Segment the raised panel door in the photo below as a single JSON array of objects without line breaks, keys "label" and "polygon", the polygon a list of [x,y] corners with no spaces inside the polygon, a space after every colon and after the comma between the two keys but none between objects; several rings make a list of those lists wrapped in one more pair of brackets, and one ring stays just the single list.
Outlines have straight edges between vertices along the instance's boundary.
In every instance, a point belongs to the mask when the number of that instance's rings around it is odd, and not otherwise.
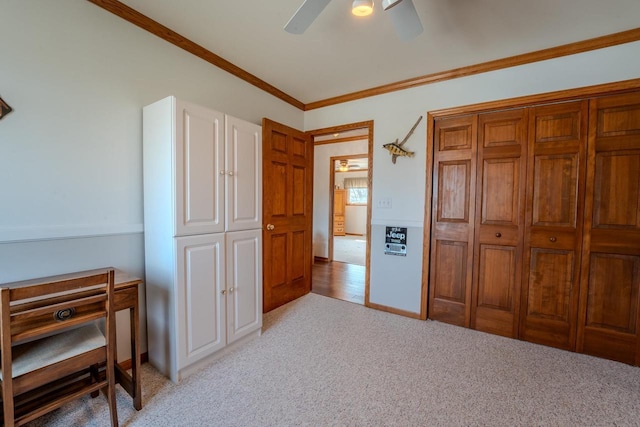
[{"label": "raised panel door", "polygon": [[527,109],[513,110],[480,114],[478,128],[477,178],[474,250],[474,263],[471,326],[476,329],[514,338],[518,336],[519,305],[522,261],[525,203],[525,188],[527,149]]},{"label": "raised panel door", "polygon": [[265,227],[263,248],[264,258],[263,264],[264,282],[263,303],[265,313],[311,291],[312,232],[313,143],[305,133],[263,118],[263,195],[264,199],[263,222]]},{"label": "raised panel door", "polygon": [[640,365],[640,128],[640,92],[593,99],[590,103],[590,133],[584,227],[585,243],[582,260],[581,294],[577,351],[628,363]]},{"label": "raised panel door", "polygon": [[529,117],[528,154],[528,168],[524,249],[524,258],[519,335],[521,339],[570,350],[575,350],[582,240],[583,204],[585,189],[588,105],[585,100],[530,108]]},{"label": "raised panel door", "polygon": [[225,213],[226,231],[232,231],[262,228],[262,134],[261,127],[252,123],[227,115],[225,123],[226,131],[225,160],[226,170]]},{"label": "raised panel door", "polygon": [[227,324],[227,343],[231,343],[262,327],[262,231],[258,229],[226,233],[226,266]]},{"label": "raised panel door", "polygon": [[225,224],[224,211],[224,183],[225,179],[224,152],[224,114],[176,99],[175,104],[175,230],[175,236],[202,234],[220,232],[224,231]]},{"label": "raised panel door", "polygon": [[476,164],[476,138],[477,116],[464,116],[436,120],[434,128],[434,158],[432,223],[429,298],[429,318],[468,327],[470,321],[475,201]]},{"label": "raised panel door", "polygon": [[225,299],[223,294],[225,275],[225,266],[224,233],[182,237],[176,238],[177,272],[175,311],[177,326],[176,336],[177,344],[177,358],[175,365],[178,372],[182,369],[219,350],[226,345],[226,314]]}]

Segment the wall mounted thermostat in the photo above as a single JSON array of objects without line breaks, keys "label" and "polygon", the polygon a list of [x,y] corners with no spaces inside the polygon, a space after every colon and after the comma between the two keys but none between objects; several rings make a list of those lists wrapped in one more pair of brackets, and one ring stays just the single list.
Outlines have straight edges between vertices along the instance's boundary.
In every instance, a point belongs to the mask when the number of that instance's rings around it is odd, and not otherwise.
[{"label": "wall mounted thermostat", "polygon": [[407,252],[406,250],[407,248],[406,244],[407,240],[407,227],[386,227],[385,244],[385,254],[387,255],[406,256]]}]

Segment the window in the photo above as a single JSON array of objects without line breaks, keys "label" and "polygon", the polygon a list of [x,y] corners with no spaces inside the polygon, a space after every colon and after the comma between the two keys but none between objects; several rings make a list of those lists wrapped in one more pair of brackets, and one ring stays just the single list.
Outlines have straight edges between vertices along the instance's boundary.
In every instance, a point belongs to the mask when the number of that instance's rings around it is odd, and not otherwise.
[{"label": "window", "polygon": [[368,189],[366,188],[349,188],[348,191],[348,198],[347,203],[352,205],[356,204],[357,205],[366,205],[367,201]]},{"label": "window", "polygon": [[368,183],[366,178],[345,178],[344,182],[344,186],[347,191],[347,203],[351,205],[367,205],[368,187]]}]

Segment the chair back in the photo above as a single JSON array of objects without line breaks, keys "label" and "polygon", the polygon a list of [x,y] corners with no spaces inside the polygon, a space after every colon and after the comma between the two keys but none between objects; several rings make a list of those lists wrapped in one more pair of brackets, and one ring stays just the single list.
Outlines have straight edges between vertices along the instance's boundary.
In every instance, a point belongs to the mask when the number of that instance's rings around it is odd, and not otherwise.
[{"label": "chair back", "polygon": [[[108,269],[83,275],[69,276],[53,282],[31,284],[30,282],[10,288],[0,288],[0,368],[5,425],[11,425],[11,418],[15,418],[15,425],[21,425],[69,401],[58,384],[54,402],[43,402],[42,407],[33,409],[34,403],[28,398],[29,391],[41,395],[47,387],[59,381],[69,381],[69,376],[79,372],[93,372],[89,376],[87,393],[95,393],[99,388],[107,386],[107,381],[99,382],[97,365],[106,361],[107,370],[106,377],[113,383],[113,367],[115,360],[114,269]],[[99,333],[97,341],[95,321],[105,319],[104,336]],[[94,334],[78,333],[83,328],[90,331],[93,327]],[[24,407],[29,409],[21,410],[20,405],[21,400],[27,401]],[[74,388],[77,397],[77,384],[68,389]],[[92,343],[81,342],[86,339]],[[57,355],[48,354],[54,351]]]}]

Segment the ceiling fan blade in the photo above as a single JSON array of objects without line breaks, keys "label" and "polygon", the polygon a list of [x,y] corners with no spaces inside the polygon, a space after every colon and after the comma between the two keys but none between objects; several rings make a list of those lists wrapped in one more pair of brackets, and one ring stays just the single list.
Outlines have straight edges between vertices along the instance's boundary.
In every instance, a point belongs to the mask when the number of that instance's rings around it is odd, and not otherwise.
[{"label": "ceiling fan blade", "polygon": [[423,27],[412,0],[402,0],[386,10],[385,13],[389,15],[400,39],[406,41],[413,39],[423,32]]},{"label": "ceiling fan blade", "polygon": [[320,14],[331,0],[305,0],[285,26],[284,29],[288,32],[294,34],[302,34]]}]

